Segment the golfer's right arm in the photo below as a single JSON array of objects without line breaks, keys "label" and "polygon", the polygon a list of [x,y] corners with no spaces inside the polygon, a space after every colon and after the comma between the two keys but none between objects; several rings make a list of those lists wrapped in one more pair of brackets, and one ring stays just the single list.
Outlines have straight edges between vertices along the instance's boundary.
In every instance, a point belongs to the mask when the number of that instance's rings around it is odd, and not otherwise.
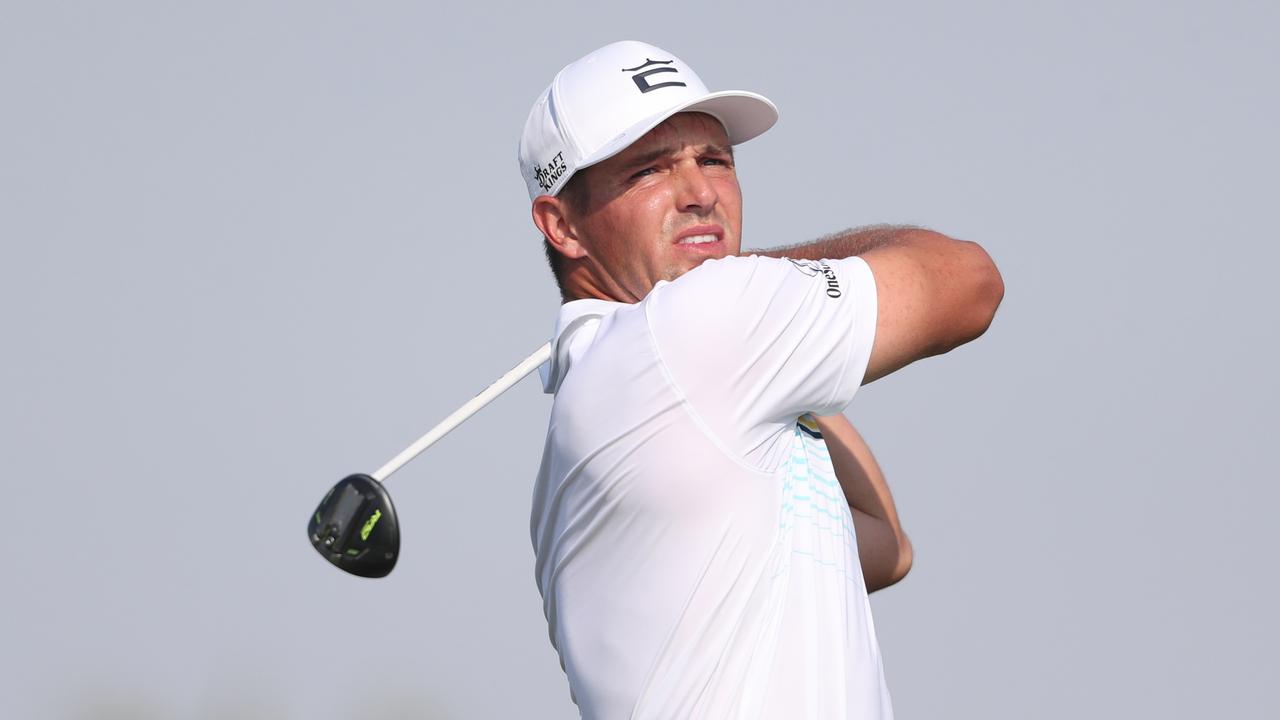
[{"label": "golfer's right arm", "polygon": [[760,253],[769,256],[816,260],[860,256],[870,267],[875,278],[878,310],[875,339],[863,385],[889,374],[917,360],[947,352],[982,335],[989,326],[1004,295],[1003,278],[987,253],[976,243],[954,239],[932,231],[915,228],[875,227],[836,234],[812,243]]}]

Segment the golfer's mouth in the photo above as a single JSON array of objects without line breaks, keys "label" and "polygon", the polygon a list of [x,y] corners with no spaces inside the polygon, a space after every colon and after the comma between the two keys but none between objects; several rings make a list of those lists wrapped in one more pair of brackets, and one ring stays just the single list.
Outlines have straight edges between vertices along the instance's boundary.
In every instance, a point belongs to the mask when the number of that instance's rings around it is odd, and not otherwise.
[{"label": "golfer's mouth", "polygon": [[692,249],[701,250],[710,250],[719,249],[723,243],[724,230],[720,226],[710,225],[692,227],[680,232],[676,237],[675,244]]}]

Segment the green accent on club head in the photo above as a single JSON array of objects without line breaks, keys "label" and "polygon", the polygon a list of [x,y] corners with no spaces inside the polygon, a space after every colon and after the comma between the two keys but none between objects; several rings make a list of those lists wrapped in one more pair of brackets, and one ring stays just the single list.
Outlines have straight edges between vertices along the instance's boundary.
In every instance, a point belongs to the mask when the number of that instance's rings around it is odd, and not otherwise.
[{"label": "green accent on club head", "polygon": [[321,521],[321,516],[319,512],[316,512],[315,517],[315,521],[318,525]]},{"label": "green accent on club head", "polygon": [[350,556],[355,556],[360,554],[360,550],[353,548],[346,550],[346,554]]},{"label": "green accent on club head", "polygon": [[370,517],[363,526],[361,532],[361,540],[367,540],[373,529],[382,515],[380,509],[377,509]]}]

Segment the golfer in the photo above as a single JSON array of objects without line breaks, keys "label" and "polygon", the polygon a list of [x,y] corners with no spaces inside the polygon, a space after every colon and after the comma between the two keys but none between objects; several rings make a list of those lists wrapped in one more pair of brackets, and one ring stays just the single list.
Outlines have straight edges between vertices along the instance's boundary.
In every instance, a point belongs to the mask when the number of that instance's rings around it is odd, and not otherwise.
[{"label": "golfer", "polygon": [[542,382],[555,399],[533,499],[531,533],[544,612],[574,699],[584,717],[613,719],[740,718],[891,718],[892,712],[867,594],[902,579],[911,565],[911,549],[876,461],[842,413],[861,385],[979,337],[989,325],[1004,292],[1001,276],[980,246],[919,229],[883,228],[847,232],[777,251],[741,255],[742,203],[733,148],[772,127],[778,112],[769,100],[749,92],[710,92],[690,67],[668,51],[635,41],[601,48],[563,68],[534,103],[519,145],[519,165],[563,300]]}]

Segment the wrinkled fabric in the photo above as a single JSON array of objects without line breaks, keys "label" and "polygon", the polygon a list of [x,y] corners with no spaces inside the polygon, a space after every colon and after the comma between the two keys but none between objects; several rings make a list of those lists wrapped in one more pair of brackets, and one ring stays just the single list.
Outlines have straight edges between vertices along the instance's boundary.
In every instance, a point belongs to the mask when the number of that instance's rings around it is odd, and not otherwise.
[{"label": "wrinkled fabric", "polygon": [[585,718],[892,718],[892,710],[859,561],[851,514],[812,415],[844,411],[862,382],[874,338],[877,294],[869,266],[858,258],[809,262],[751,256],[709,261],[673,282],[662,282],[639,304],[578,300],[562,307],[543,386],[555,395],[544,453],[533,495],[531,534],[549,633],[580,711]]}]

